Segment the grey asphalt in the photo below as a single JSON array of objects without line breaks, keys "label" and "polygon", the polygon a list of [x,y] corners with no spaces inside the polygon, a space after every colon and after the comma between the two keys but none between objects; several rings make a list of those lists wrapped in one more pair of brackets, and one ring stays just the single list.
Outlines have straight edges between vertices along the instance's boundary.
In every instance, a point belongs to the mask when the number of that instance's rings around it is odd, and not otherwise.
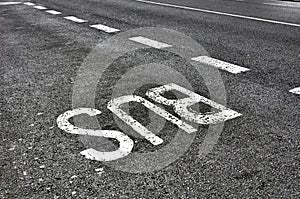
[{"label": "grey asphalt", "polygon": [[[66,1],[50,0],[31,2],[62,12],[62,15],[55,16],[22,4],[0,6],[0,27],[1,113],[1,155],[0,198],[7,198],[296,198],[300,197],[299,147],[300,117],[299,96],[287,91],[300,86],[300,41],[300,27],[258,21],[143,3],[132,0],[72,0]],[[210,56],[251,69],[250,71],[237,75],[220,71],[226,90],[227,106],[243,115],[226,123],[217,143],[209,154],[201,158],[197,156],[204,135],[197,133],[193,143],[186,153],[176,161],[159,171],[140,174],[134,174],[117,170],[104,163],[85,159],[79,152],[87,148],[78,136],[65,133],[56,126],[56,119],[59,115],[72,108],[72,89],[79,69],[87,55],[101,42],[115,35],[102,32],[88,27],[98,22],[125,31],[143,27],[158,27],[176,30],[192,38],[204,47]],[[286,22],[300,24],[300,7],[284,1],[244,1],[214,0],[206,1],[152,0],[159,2]],[[112,82],[121,76],[122,68],[159,59],[184,70],[189,67],[174,55],[151,49],[134,52],[117,60],[104,82],[106,86],[98,87],[95,107],[102,110],[111,97]],[[104,117],[100,119],[107,130],[117,128],[110,113],[106,112]],[[157,149],[140,139],[134,151],[140,153]],[[67,21],[61,17],[70,15],[90,21],[82,24]],[[131,113],[138,118],[148,118],[143,108],[139,107]],[[174,126],[168,125],[164,139],[172,141]],[[207,89],[196,82],[195,91],[209,97]],[[195,75],[189,71],[187,76],[193,80]],[[201,132],[206,132],[207,126],[200,126]],[[275,2],[283,5],[262,4]],[[96,172],[96,168],[102,168],[103,172]],[[140,88],[141,95],[146,93]]]}]

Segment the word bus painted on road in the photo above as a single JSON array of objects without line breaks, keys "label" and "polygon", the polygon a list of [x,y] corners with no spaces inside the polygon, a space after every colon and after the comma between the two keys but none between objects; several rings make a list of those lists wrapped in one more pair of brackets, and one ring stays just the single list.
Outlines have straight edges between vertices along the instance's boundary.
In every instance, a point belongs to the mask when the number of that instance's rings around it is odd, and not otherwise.
[{"label": "word bus painted on road", "polygon": [[[171,106],[178,115],[188,121],[198,124],[207,125],[220,123],[241,116],[241,114],[189,90],[178,85],[172,83],[154,88],[147,91],[146,95],[151,99],[161,104]],[[77,127],[70,123],[68,119],[81,114],[87,114],[90,116],[101,114],[101,111],[91,108],[77,108],[60,115],[57,119],[57,123],[59,128],[67,133],[84,135],[97,136],[116,139],[119,143],[119,148],[115,151],[105,152],[101,152],[91,148],[81,152],[82,155],[89,159],[93,159],[99,161],[112,161],[129,155],[132,150],[134,143],[132,139],[122,132],[113,130],[103,130],[85,129]],[[123,121],[152,144],[157,145],[162,144],[163,140],[157,136],[133,118],[120,108],[122,104],[133,102],[137,102],[143,105],[150,110],[174,124],[187,133],[193,133],[198,130],[161,108],[155,105],[142,97],[134,95],[128,95],[113,99],[109,102],[107,108],[119,118]],[[203,114],[189,109],[193,105],[200,102],[206,104],[219,111],[213,112]],[[189,97],[181,99],[168,99],[162,96],[164,92],[175,90],[184,94]]]}]

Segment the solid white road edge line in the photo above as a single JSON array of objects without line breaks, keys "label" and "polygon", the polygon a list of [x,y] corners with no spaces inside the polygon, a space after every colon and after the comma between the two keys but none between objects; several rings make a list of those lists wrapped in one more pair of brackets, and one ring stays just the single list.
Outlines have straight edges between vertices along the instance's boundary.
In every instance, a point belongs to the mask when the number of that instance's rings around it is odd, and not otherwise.
[{"label": "solid white road edge line", "polygon": [[151,47],[159,49],[169,47],[171,47],[171,45],[164,43],[160,42],[150,39],[144,37],[138,36],[139,37],[135,37],[129,38],[129,40],[137,42]]},{"label": "solid white road edge line", "polygon": [[299,87],[289,90],[289,92],[300,95],[300,87]]},{"label": "solid white road edge line", "polygon": [[137,2],[141,2],[151,4],[159,5],[169,7],[179,8],[181,9],[197,11],[207,13],[217,14],[220,15],[233,17],[247,19],[258,21],[266,22],[276,24],[287,25],[289,26],[300,27],[300,24],[298,24],[286,22],[279,21],[266,19],[255,17],[246,16],[242,15],[227,13],[217,11],[202,9],[185,6],[176,5],[164,3],[155,2],[151,1],[143,0],[136,0]]},{"label": "solid white road edge line", "polygon": [[121,30],[113,28],[100,24],[94,24],[96,25],[91,25],[90,27],[103,31],[109,33],[113,33],[118,32]]},{"label": "solid white road edge line", "polygon": [[[281,2],[279,3],[259,3],[257,4],[266,5],[277,6],[282,7],[286,7],[293,8],[293,5],[290,5],[288,4],[293,2]],[[244,0],[235,0],[233,1],[241,2],[250,3]],[[287,3],[287,5],[286,5],[282,3]]]},{"label": "solid white road edge line", "polygon": [[46,12],[50,14],[57,15],[61,14],[62,13],[54,10],[47,10]]},{"label": "solid white road edge line", "polygon": [[79,23],[83,23],[88,21],[86,20],[85,20],[78,18],[74,16],[68,16],[63,18],[65,18],[65,19]]},{"label": "solid white road edge line", "polygon": [[246,68],[233,64],[223,61],[206,56],[199,56],[197,57],[191,58],[191,60],[199,62],[216,68],[227,71],[231,73],[236,74],[243,72],[249,71],[251,69]]}]

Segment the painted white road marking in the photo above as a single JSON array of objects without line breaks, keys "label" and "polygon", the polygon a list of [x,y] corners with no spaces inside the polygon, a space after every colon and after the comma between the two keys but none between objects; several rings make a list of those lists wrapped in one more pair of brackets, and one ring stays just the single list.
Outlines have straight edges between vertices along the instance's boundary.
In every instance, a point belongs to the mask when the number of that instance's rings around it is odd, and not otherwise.
[{"label": "painted white road marking", "polygon": [[158,145],[164,142],[163,141],[163,140],[154,134],[137,121],[130,116],[120,108],[121,105],[126,103],[133,102],[138,102],[142,104],[147,108],[164,118],[169,121],[176,125],[183,130],[190,134],[197,131],[198,130],[188,124],[177,118],[166,111],[157,106],[143,98],[139,96],[131,95],[127,95],[129,96],[124,96],[114,99],[109,102],[107,107],[111,111],[133,129],[146,139],[151,143],[154,145]]},{"label": "painted white road marking", "polygon": [[34,6],[34,8],[41,10],[46,10],[48,8],[41,6]]},{"label": "painted white road marking", "polygon": [[29,2],[24,2],[24,4],[30,6],[34,6],[36,4]]},{"label": "painted white road marking", "polygon": [[21,2],[0,2],[0,6],[3,5],[12,5],[21,4]]},{"label": "painted white road marking", "polygon": [[151,4],[163,6],[177,8],[188,10],[196,11],[201,12],[214,14],[233,17],[239,18],[252,20],[266,22],[276,24],[287,25],[289,26],[300,27],[300,24],[291,23],[267,19],[255,17],[241,15],[228,13],[217,11],[210,10],[204,9],[196,8],[185,6],[176,5],[164,3],[155,2],[146,0],[136,0],[137,2],[141,2]]},{"label": "painted white road marking", "polygon": [[171,45],[164,43],[160,42],[150,39],[143,37],[139,36],[137,37],[133,37],[128,39],[145,45],[146,45],[151,47],[160,49],[162,48],[171,47]]},{"label": "painted white road marking", "polygon": [[[185,119],[198,124],[208,125],[209,124],[215,124],[227,121],[228,120],[233,119],[242,115],[241,114],[226,107],[211,100],[197,94],[187,89],[173,83],[162,86],[154,88],[149,90],[146,95],[152,99],[162,104],[174,107],[174,111],[181,117],[185,118]],[[206,104],[213,108],[219,110],[214,112],[206,113],[198,113],[190,109],[190,107],[199,102]],[[167,99],[161,95],[166,92],[171,90],[175,90],[180,92],[190,97],[188,97],[181,99]]]},{"label": "painted white road marking", "polygon": [[286,5],[278,3],[261,3],[264,5],[278,6],[283,7],[287,7],[294,8],[292,6],[288,5]]},{"label": "painted white road marking", "polygon": [[62,13],[54,10],[47,10],[46,12],[50,14],[57,15],[61,14]]},{"label": "painted white road marking", "polygon": [[[299,8],[299,5],[295,3],[297,2],[281,2],[283,1],[279,2],[278,0],[277,1],[273,1],[273,3],[271,2],[272,3],[267,3],[253,2],[253,4],[269,5],[274,6],[286,7],[295,8]],[[251,2],[243,0],[234,0],[234,1],[247,3],[251,3]]]},{"label": "painted white road marking", "polygon": [[121,30],[113,28],[100,24],[94,24],[96,25],[91,25],[90,27],[103,31],[109,33],[113,33],[118,32]]},{"label": "painted white road marking", "polygon": [[[198,124],[215,124],[224,122],[230,119],[233,119],[242,115],[241,114],[213,101],[208,99],[178,85],[173,83],[148,90],[146,95],[157,102],[165,105],[172,106],[177,114],[185,119]],[[111,130],[103,130],[85,129],[75,126],[69,122],[69,119],[75,116],[83,114],[87,114],[92,117],[102,113],[101,111],[91,108],[78,108],[59,115],[57,119],[57,124],[59,128],[67,133],[82,135],[97,136],[119,140],[119,150],[108,152],[101,152],[91,148],[85,150],[80,153],[86,157],[86,158],[99,161],[110,161],[119,159],[129,155],[133,148],[134,144],[133,140],[131,139],[125,134],[119,131]],[[123,103],[136,102],[140,103],[150,110],[176,125],[181,129],[190,134],[191,133],[197,132],[197,129],[174,116],[163,109],[155,105],[142,97],[134,95],[127,95],[129,96],[124,96],[113,99],[108,103],[107,108],[113,113],[127,124],[134,130],[154,145],[158,145],[164,142],[162,139],[154,134],[125,112],[120,108]],[[217,110],[209,113],[201,113],[191,110],[190,107],[199,102],[206,104]],[[176,90],[188,96],[188,97],[181,99],[167,99],[161,95],[164,93],[172,90]]]},{"label": "painted white road marking", "polygon": [[90,116],[95,116],[102,113],[100,111],[95,109],[89,108],[79,108],[71,111],[68,111],[60,115],[57,119],[57,124],[59,128],[67,133],[74,134],[94,136],[97,136],[115,139],[119,141],[119,147],[116,151],[106,152],[101,152],[91,148],[85,150],[80,153],[86,157],[86,158],[99,161],[110,161],[118,159],[129,155],[132,150],[134,143],[128,136],[123,133],[119,131],[111,130],[101,130],[85,129],[77,127],[70,123],[69,119],[75,116],[83,114],[87,114]]},{"label": "painted white road marking", "polygon": [[289,92],[300,95],[300,87],[299,87],[289,90]]},{"label": "painted white road marking", "polygon": [[206,56],[201,56],[197,57],[191,58],[191,60],[199,62],[216,68],[227,71],[231,73],[236,74],[243,72],[249,71],[251,69],[246,68],[233,64],[223,61]]},{"label": "painted white road marking", "polygon": [[78,18],[74,16],[68,16],[63,18],[65,18],[65,19],[79,23],[83,23],[88,21],[86,20],[85,20]]}]

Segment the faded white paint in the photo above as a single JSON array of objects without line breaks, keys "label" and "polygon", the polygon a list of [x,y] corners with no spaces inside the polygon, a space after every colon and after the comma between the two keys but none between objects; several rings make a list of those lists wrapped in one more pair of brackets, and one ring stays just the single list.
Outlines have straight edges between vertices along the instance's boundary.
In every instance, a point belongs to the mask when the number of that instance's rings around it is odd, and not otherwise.
[{"label": "faded white paint", "polygon": [[216,59],[206,56],[199,56],[197,57],[191,58],[191,60],[199,62],[206,65],[220,69],[231,73],[236,74],[243,72],[249,71],[251,69],[246,68],[233,64]]},{"label": "faded white paint", "polygon": [[118,159],[129,155],[133,147],[134,143],[128,136],[123,133],[119,131],[111,130],[101,130],[85,129],[77,127],[70,123],[69,119],[77,115],[86,114],[90,116],[95,116],[102,113],[100,111],[95,109],[89,108],[79,108],[69,111],[67,111],[59,116],[57,119],[57,124],[59,128],[67,133],[74,134],[93,136],[97,136],[115,139],[119,141],[119,149],[115,151],[107,152],[101,152],[91,148],[85,150],[80,153],[86,157],[86,158],[99,161],[110,161]]},{"label": "faded white paint", "polygon": [[90,27],[103,31],[109,33],[113,33],[118,32],[121,30],[117,29],[107,26],[100,24],[94,24],[96,25],[91,25]]},{"label": "faded white paint", "polygon": [[[241,116],[241,114],[215,102],[211,100],[197,94],[187,89],[172,83],[163,86],[151,89],[145,94],[152,99],[162,104],[166,105],[173,106],[176,113],[187,120],[200,124],[204,124],[204,125],[221,123],[234,118]],[[218,110],[217,112],[205,113],[198,113],[190,109],[191,106],[200,102],[206,104]],[[173,100],[175,99],[167,99],[161,95],[166,92],[171,90],[175,90],[180,92],[188,96],[190,96],[186,98],[180,99]]]},{"label": "faded white paint", "polygon": [[129,38],[129,40],[137,42],[151,47],[159,49],[169,47],[171,47],[171,45],[157,41],[147,38],[140,36],[136,37]]},{"label": "faded white paint", "polygon": [[79,23],[83,23],[88,21],[86,20],[85,20],[78,18],[74,16],[68,16],[63,18],[65,18],[65,19]]}]

